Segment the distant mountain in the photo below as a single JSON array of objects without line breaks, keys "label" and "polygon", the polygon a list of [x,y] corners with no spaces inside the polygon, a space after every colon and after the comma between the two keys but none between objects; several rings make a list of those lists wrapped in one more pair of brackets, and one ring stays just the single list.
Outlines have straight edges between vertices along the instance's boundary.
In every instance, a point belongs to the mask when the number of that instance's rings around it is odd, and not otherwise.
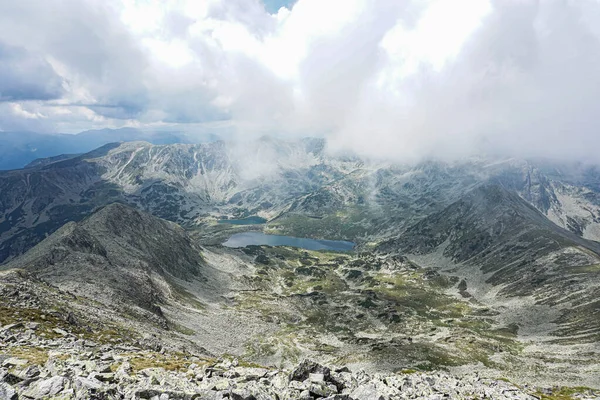
[{"label": "distant mountain", "polygon": [[0,170],[6,170],[22,168],[38,159],[59,156],[67,154],[85,153],[108,143],[127,141],[145,141],[156,144],[193,143],[216,140],[217,136],[207,135],[200,135],[196,136],[176,131],[149,131],[130,128],[123,128],[119,129],[106,129],[85,131],[75,135],[61,134],[44,134],[32,132],[0,132]]},{"label": "distant mountain", "polygon": [[454,163],[426,162],[416,165],[403,165],[374,162],[353,157],[334,157],[326,152],[326,142],[321,139],[284,141],[269,137],[240,144],[220,141],[198,144],[153,145],[147,142],[113,143],[86,154],[35,161],[26,169],[0,172],[0,262],[21,254],[68,221],[78,221],[100,207],[116,201],[126,203],[162,218],[190,227],[206,224],[212,219],[226,217],[242,218],[256,214],[268,220],[269,229],[282,233],[319,238],[352,240],[360,243],[379,242],[396,236],[426,217],[442,210],[461,198],[465,193],[487,182],[498,182],[542,213],[553,223],[587,239],[600,240],[600,173],[596,167],[556,164],[552,167],[524,160],[468,160]]},{"label": "distant mountain", "polygon": [[[305,236],[379,242],[396,237],[423,219],[442,211],[474,189],[490,183],[496,183],[540,212],[546,223],[552,223],[586,239],[600,241],[600,169],[596,166],[510,159],[504,160],[473,159],[450,163],[429,161],[414,165],[406,165],[363,160],[357,157],[340,157],[327,154],[325,141],[321,139],[286,141],[265,137],[243,143],[217,141],[208,143],[155,145],[147,142],[110,143],[84,154],[73,152],[33,161],[24,169],[0,172],[0,261],[18,255],[67,222],[80,220],[98,208],[116,201],[126,203],[160,217],[191,227],[222,217],[242,218],[256,214],[267,219],[269,228],[282,232]],[[135,131],[109,131],[113,138],[123,135],[136,136]],[[83,137],[93,133],[81,133],[75,137]]]}]

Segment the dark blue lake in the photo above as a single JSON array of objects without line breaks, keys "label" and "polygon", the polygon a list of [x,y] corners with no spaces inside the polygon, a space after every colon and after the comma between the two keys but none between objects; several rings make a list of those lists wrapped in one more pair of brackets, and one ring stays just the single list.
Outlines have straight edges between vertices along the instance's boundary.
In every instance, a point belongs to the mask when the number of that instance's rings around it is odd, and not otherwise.
[{"label": "dark blue lake", "polygon": [[245,232],[232,235],[223,245],[229,247],[235,248],[244,247],[250,245],[288,246],[312,250],[352,251],[355,245],[353,242],[345,241],[326,240],[302,238],[278,235],[269,235],[259,232]]}]

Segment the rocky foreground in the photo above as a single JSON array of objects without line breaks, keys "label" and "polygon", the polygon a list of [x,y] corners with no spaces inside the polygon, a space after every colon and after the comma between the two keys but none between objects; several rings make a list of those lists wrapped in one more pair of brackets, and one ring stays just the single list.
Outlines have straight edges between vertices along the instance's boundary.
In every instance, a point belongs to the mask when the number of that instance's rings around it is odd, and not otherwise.
[{"label": "rocky foreground", "polygon": [[[541,393],[531,388],[520,388],[506,381],[485,379],[475,375],[459,378],[440,372],[430,373],[410,371],[394,374],[370,374],[345,368],[331,368],[306,360],[289,372],[247,364],[231,358],[212,359],[181,353],[168,353],[164,348],[129,344],[102,344],[81,338],[57,328],[52,332],[56,335],[38,335],[39,325],[32,322],[7,325],[0,328],[0,399],[152,399],[156,400],[179,399],[224,399],[247,400],[324,399],[370,400],[391,399],[541,399]],[[597,398],[593,392],[578,398]]]}]

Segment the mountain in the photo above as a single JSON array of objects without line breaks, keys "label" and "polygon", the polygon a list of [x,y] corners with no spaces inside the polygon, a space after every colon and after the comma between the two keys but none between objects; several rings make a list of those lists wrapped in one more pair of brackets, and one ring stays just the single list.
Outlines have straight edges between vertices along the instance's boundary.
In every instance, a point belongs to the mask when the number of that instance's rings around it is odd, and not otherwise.
[{"label": "mountain", "polygon": [[[600,352],[599,297],[600,292],[599,171],[595,166],[534,160],[476,158],[454,162],[428,161],[411,165],[330,154],[323,139],[307,139],[288,141],[265,137],[252,141],[157,145],[146,142],[111,143],[90,152],[42,159],[22,169],[0,172],[0,256],[3,262],[0,285],[9,300],[16,286],[26,289],[18,312],[10,311],[11,319],[1,324],[16,322],[45,308],[60,310],[59,329],[67,329],[69,310],[93,331],[104,319],[120,337],[129,335],[139,341],[151,332],[155,348],[202,349],[202,354],[230,355],[266,365],[290,366],[309,356],[328,363],[381,371],[446,369],[459,374],[475,370],[483,375],[511,379],[518,383],[537,382],[597,387],[597,356]],[[230,235],[251,230],[314,238],[351,240],[357,244],[354,252],[341,253],[256,245],[234,250],[222,245]],[[99,320],[85,320],[85,310],[93,310]],[[38,292],[44,296],[37,304],[28,302]],[[74,334],[87,337],[83,327]]]},{"label": "mountain", "polygon": [[175,281],[205,280],[203,273],[208,270],[199,249],[181,227],[118,203],[114,203],[100,209],[80,222],[69,222],[26,253],[5,266],[5,268],[24,269],[46,282],[79,296],[83,296],[116,308],[128,307],[149,311],[162,317],[160,306],[174,289],[169,289]]},{"label": "mountain", "polygon": [[[600,243],[584,239],[572,232],[558,226],[518,195],[499,184],[488,184],[476,188],[448,207],[423,219],[397,237],[379,245],[378,251],[384,254],[398,252],[411,255],[412,260],[461,277],[465,281],[460,292],[497,309],[518,298],[528,298],[529,314],[536,311],[537,318],[529,319],[516,316],[513,307],[503,310],[504,320],[518,324],[523,331],[536,330],[550,341],[565,343],[597,343],[600,339],[600,322],[595,316],[600,305],[598,298],[600,291]],[[544,331],[537,325],[542,314],[546,321],[554,323]]]},{"label": "mountain", "polygon": [[216,140],[216,135],[193,135],[182,132],[172,131],[150,131],[131,128],[122,128],[120,129],[107,129],[86,131],[76,134],[47,134],[31,132],[0,132],[0,170],[7,170],[21,168],[28,166],[36,165],[37,160],[52,157],[59,157],[65,154],[79,154],[88,152],[109,143],[127,141],[145,141],[157,144],[188,143]]},{"label": "mountain", "polygon": [[600,174],[595,167],[558,164],[553,169],[542,163],[519,160],[495,160],[476,159],[453,163],[427,162],[412,166],[363,160],[355,157],[329,155],[324,140],[311,139],[284,141],[269,137],[243,143],[219,142],[189,144],[153,145],[142,141],[107,145],[89,153],[65,159],[39,161],[26,169],[0,172],[0,263],[22,253],[66,222],[80,220],[97,208],[116,201],[126,203],[187,227],[202,226],[212,229],[212,223],[219,218],[243,218],[256,215],[269,219],[269,231],[308,237],[351,240],[361,243],[377,242],[393,236],[434,212],[440,211],[478,185],[495,180],[516,193],[558,225],[588,239],[600,240],[600,199],[597,191]]}]

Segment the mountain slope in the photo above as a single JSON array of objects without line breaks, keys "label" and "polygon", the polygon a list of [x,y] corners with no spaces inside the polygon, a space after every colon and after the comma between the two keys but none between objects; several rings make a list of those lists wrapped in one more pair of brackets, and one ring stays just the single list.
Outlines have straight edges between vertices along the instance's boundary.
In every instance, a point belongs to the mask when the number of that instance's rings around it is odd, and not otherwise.
[{"label": "mountain slope", "polygon": [[173,223],[159,219],[121,204],[111,204],[101,209],[82,221],[68,223],[22,256],[7,264],[5,268],[21,268],[33,273],[41,279],[78,295],[90,298],[108,305],[134,309],[139,308],[162,316],[159,306],[172,292],[171,282],[175,280],[202,280],[205,263],[200,252],[182,228]]},{"label": "mountain slope", "polygon": [[[411,255],[413,260],[462,277],[464,281],[460,290],[462,296],[471,296],[497,309],[511,305],[512,315],[505,315],[505,320],[519,324],[523,331],[536,330],[548,340],[561,342],[596,343],[600,338],[600,322],[597,317],[600,282],[600,243],[586,240],[569,231],[559,227],[519,196],[497,184],[478,187],[442,211],[429,216],[405,231],[399,237],[382,243],[378,249],[381,253],[400,252]],[[531,318],[518,319],[512,298],[531,309],[522,311]],[[530,313],[538,311],[534,319]]]}]

